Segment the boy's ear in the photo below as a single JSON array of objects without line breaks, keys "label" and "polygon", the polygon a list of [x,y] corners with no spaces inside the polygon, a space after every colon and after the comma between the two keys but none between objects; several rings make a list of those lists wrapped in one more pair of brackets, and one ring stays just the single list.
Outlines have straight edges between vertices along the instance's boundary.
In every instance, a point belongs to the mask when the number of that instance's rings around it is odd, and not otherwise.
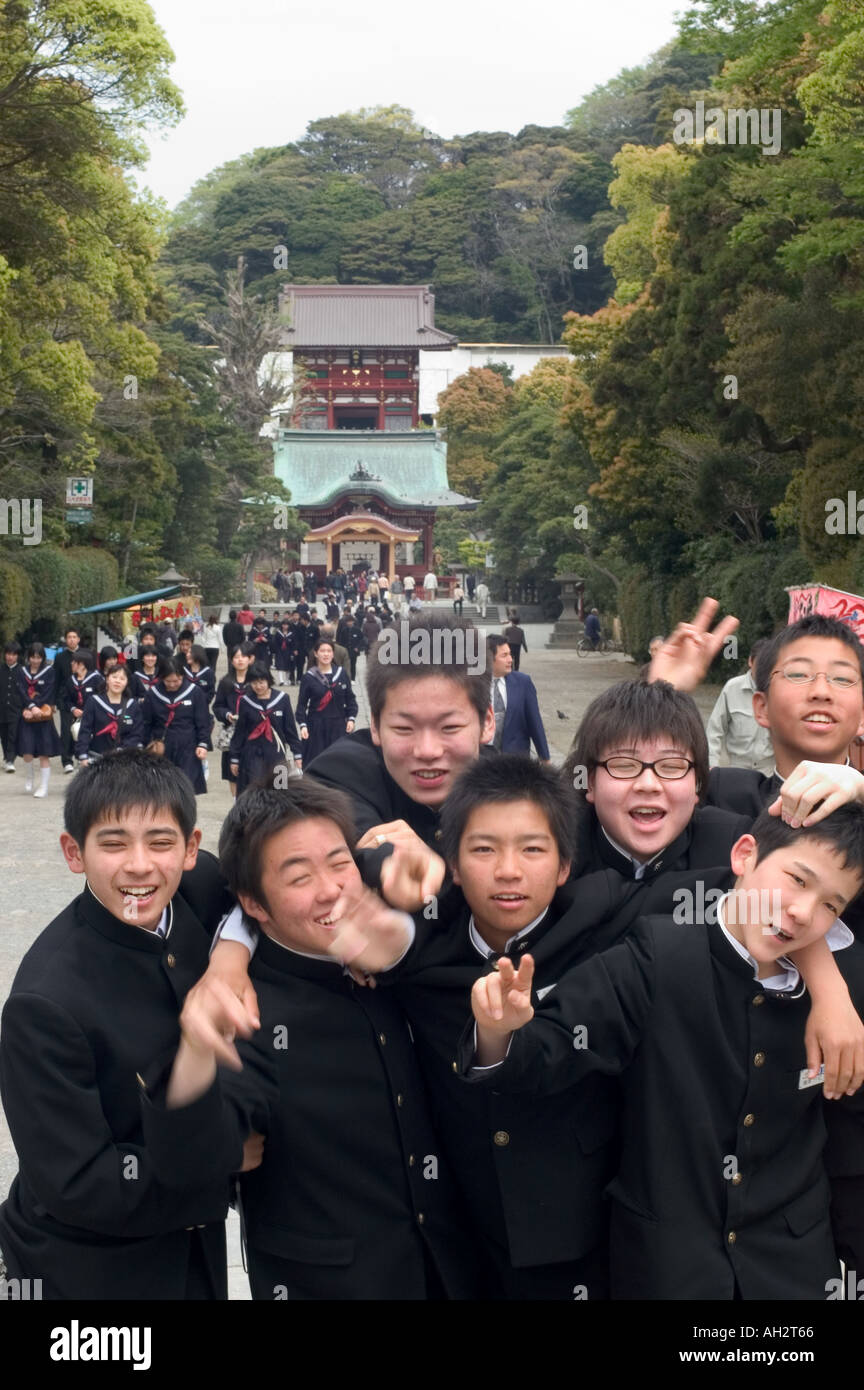
[{"label": "boy's ear", "polygon": [[756,864],[757,844],[752,834],[743,834],[733,846],[730,853],[730,866],[738,879]]},{"label": "boy's ear", "polygon": [[378,729],[378,724],[374,717],[370,714],[369,719],[370,731],[372,739],[374,745],[380,747],[381,743],[380,737]]},{"label": "boy's ear", "polygon": [[480,744],[489,744],[493,741],[495,733],[495,718],[493,708],[491,703],[487,708],[481,728]]},{"label": "boy's ear", "polygon": [[767,711],[767,696],[765,692],[755,691],[753,697],[753,712],[755,720],[760,726],[770,729],[770,722]]},{"label": "boy's ear", "polygon": [[248,894],[238,893],[238,900],[244,912],[248,916],[261,923],[269,919],[269,914],[265,909],[255,898]]},{"label": "boy's ear", "polygon": [[559,860],[559,870],[556,883],[559,888],[568,880],[571,870],[571,860]]},{"label": "boy's ear", "polygon": [[60,843],[63,854],[68,866],[73,873],[84,874],[86,872],[80,848],[77,842],[71,835],[64,831],[60,836]]},{"label": "boy's ear", "polygon": [[198,851],[200,847],[202,832],[200,828],[195,828],[187,842],[183,868],[184,872],[194,867],[197,861]]}]

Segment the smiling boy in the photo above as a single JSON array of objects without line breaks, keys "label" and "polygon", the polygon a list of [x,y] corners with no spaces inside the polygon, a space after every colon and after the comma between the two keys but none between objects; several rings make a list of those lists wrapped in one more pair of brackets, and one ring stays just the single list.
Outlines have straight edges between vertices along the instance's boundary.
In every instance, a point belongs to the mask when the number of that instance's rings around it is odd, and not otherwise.
[{"label": "smiling boy", "polygon": [[[795,830],[765,812],[729,856],[735,882],[720,904],[717,924],[679,928],[667,917],[645,917],[628,939],[565,975],[541,1001],[531,990],[534,961],[526,954],[516,972],[508,959],[476,983],[472,999],[477,1030],[465,1030],[459,1068],[468,1081],[504,1093],[551,1094],[596,1071],[623,1075],[625,1091],[622,1160],[609,1191],[613,1204],[611,1253],[613,1297],[628,1299],[820,1299],[838,1272],[829,1219],[829,1188],[823,1161],[825,1134],[820,1089],[807,1084],[803,1036],[807,1001],[789,953],[829,937],[859,1005],[864,999],[861,947],[835,921],[864,886],[864,808],[844,806],[812,827]],[[862,1102],[858,1096],[838,1102],[861,1128]]]},{"label": "smiling boy", "polygon": [[[86,878],[83,891],[41,934],[22,960],[3,1012],[0,1076],[3,1104],[19,1160],[19,1172],[0,1211],[0,1245],[11,1276],[41,1278],[46,1299],[207,1299],[227,1297],[224,1228],[228,1192],[225,1181],[162,1182],[154,1171],[141,1128],[139,1073],[155,1053],[177,1047],[178,1015],[185,994],[207,966],[208,934],[178,891],[182,875],[196,864],[201,832],[195,828],[195,800],[187,778],[175,766],[140,749],[127,749],[104,757],[74,778],[66,797],[61,847],[69,869]],[[238,1169],[243,1159],[242,1141],[230,1157]]]}]

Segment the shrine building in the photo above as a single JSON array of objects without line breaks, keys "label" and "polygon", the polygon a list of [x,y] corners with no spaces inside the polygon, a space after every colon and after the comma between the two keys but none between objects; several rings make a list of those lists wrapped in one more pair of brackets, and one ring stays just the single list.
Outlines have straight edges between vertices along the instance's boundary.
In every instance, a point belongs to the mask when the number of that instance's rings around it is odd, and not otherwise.
[{"label": "shrine building", "polygon": [[314,570],[320,579],[340,567],[348,572],[362,562],[392,576],[412,574],[419,583],[433,564],[433,528],[437,508],[474,509],[479,503],[448,488],[446,445],[430,414],[421,414],[421,355],[451,353],[458,340],[434,327],[434,297],[429,286],[361,285],[284,285],[279,305],[285,320],[283,361],[303,382],[294,402],[277,410],[273,432],[274,473],[290,491],[292,504],[310,528],[301,546],[301,568]]}]

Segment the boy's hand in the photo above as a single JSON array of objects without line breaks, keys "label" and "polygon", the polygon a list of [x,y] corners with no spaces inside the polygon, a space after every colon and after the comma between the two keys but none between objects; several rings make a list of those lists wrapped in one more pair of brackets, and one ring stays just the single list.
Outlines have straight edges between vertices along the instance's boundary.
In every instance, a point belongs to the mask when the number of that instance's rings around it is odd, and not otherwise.
[{"label": "boy's hand", "polygon": [[825,1068],[823,1092],[826,1099],[839,1099],[846,1095],[853,1095],[864,1082],[864,1026],[848,995],[848,991],[844,988],[830,1006],[814,1001],[809,1015],[805,1033],[807,1064],[811,1077],[815,1076],[823,1063]]},{"label": "boy's hand", "polygon": [[385,969],[396,963],[406,951],[411,941],[411,922],[404,914],[390,907],[372,890],[364,888],[355,895],[344,895],[333,909],[333,915],[337,917],[327,949],[328,953],[354,969],[371,974]]},{"label": "boy's hand", "polygon": [[497,969],[477,980],[472,988],[472,1009],[479,1029],[491,1034],[506,1035],[524,1026],[533,1018],[534,1011],[531,1001],[531,988],[534,972],[533,958],[527,954],[522,959],[517,972],[508,958],[502,956],[497,963]]},{"label": "boy's hand", "polygon": [[248,973],[250,954],[246,946],[240,942],[220,940],[213,949],[207,971],[191,993],[206,981],[218,980],[232,991],[253,1018],[257,1027],[260,1023],[257,996]]},{"label": "boy's hand", "polygon": [[700,684],[726,638],[738,628],[739,620],[731,615],[722,619],[712,633],[710,626],[719,605],[713,598],[705,597],[692,623],[680,623],[654,655],[647,679],[651,682],[664,679],[681,691],[690,691]]},{"label": "boy's hand", "polygon": [[306,727],[302,727],[299,731],[301,739],[307,740],[309,736],[308,730]]},{"label": "boy's hand", "polygon": [[429,852],[428,848],[406,821],[400,819],[392,822],[379,824],[368,829],[356,845],[357,849],[373,848],[385,842]]},{"label": "boy's hand", "polygon": [[783,820],[793,827],[808,826],[820,821],[840,806],[857,800],[864,803],[864,776],[851,766],[802,760],[784,782],[779,795],[768,808],[770,815],[782,815]]},{"label": "boy's hand", "polygon": [[196,757],[201,760],[206,760],[208,755],[208,751],[206,747],[200,747],[200,746],[196,748]]},{"label": "boy's hand", "polygon": [[191,1052],[201,1057],[213,1057],[218,1062],[240,1071],[242,1065],[233,1040],[237,1033],[248,1038],[261,1023],[229,986],[209,972],[187,994],[180,1020],[182,1039]]},{"label": "boy's hand", "polygon": [[425,846],[397,845],[393,853],[384,860],[380,874],[380,892],[389,904],[404,911],[413,912],[418,910],[437,894],[444,880],[446,867],[443,859]]}]

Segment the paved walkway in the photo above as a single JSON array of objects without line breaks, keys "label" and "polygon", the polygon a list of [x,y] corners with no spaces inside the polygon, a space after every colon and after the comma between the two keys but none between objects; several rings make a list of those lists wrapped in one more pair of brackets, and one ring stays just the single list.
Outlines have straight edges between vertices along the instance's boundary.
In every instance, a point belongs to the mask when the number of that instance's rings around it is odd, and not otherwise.
[{"label": "paved walkway", "polygon": [[[21,957],[45,925],[80,891],[80,880],[69,874],[57,842],[62,825],[62,798],[69,779],[58,772],[59,760],[54,761],[47,798],[37,801],[25,793],[21,762],[15,775],[0,774],[0,1001],[5,999]],[[621,655],[578,658],[575,653],[545,650],[551,625],[526,625],[529,648],[520,668],[532,677],[537,688],[540,708],[553,759],[560,763],[564,760],[585,709],[592,699],[615,681],[635,674],[633,663]],[[203,846],[216,853],[220,828],[232,801],[226,784],[220,780],[220,754],[214,753],[210,759],[211,772],[207,795],[197,799]],[[231,1297],[248,1298],[248,1286],[240,1264],[236,1218],[229,1222]],[[0,1113],[0,1195],[5,1195],[17,1166],[11,1139]],[[365,695],[365,658],[360,657],[356,687],[360,709],[358,727],[368,726],[368,708]],[[718,690],[705,687],[697,693],[697,700],[706,719]],[[217,674],[225,671],[224,655]]]}]

